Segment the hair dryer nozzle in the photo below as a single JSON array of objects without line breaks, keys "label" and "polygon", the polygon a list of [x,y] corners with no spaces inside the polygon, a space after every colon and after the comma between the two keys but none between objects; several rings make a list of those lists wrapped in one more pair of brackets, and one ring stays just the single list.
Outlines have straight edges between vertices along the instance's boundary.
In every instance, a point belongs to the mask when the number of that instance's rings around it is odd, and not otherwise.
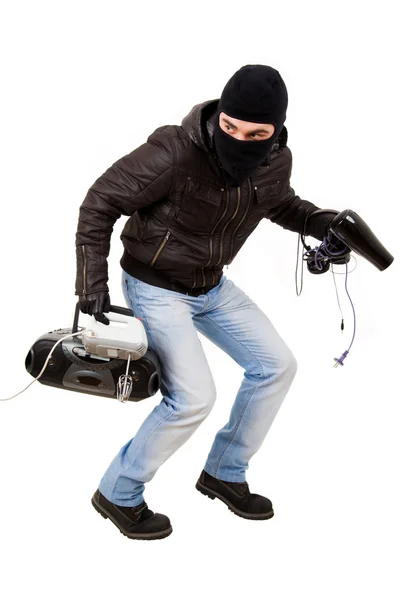
[{"label": "hair dryer nozzle", "polygon": [[393,262],[394,258],[377,238],[362,218],[356,213],[350,209],[346,209],[337,214],[328,226],[328,230],[345,243],[349,248],[362,256],[380,270],[383,271]]}]

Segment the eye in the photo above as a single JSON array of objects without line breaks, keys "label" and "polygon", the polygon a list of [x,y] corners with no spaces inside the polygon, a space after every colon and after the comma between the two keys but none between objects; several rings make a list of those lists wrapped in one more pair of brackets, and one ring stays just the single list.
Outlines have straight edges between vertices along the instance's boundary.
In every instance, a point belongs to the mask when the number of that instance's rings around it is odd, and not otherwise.
[{"label": "eye", "polygon": [[[253,133],[249,135],[254,138],[256,136],[261,137],[263,139],[261,134],[257,133]],[[230,126],[227,124],[224,125],[227,131],[232,130],[231,126]]]}]

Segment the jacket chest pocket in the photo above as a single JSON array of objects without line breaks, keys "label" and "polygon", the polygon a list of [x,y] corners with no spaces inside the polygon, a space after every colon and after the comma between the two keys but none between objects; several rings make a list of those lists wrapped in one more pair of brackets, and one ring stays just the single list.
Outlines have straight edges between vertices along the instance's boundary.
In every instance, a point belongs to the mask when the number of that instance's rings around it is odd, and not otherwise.
[{"label": "jacket chest pocket", "polygon": [[175,214],[176,221],[185,229],[195,233],[210,233],[217,220],[223,192],[222,188],[218,188],[192,178],[188,177],[183,191],[180,200],[178,209]]},{"label": "jacket chest pocket", "polygon": [[255,200],[258,205],[263,206],[269,206],[275,203],[279,199],[281,192],[283,184],[283,180],[274,180],[267,183],[259,184],[254,187]]}]

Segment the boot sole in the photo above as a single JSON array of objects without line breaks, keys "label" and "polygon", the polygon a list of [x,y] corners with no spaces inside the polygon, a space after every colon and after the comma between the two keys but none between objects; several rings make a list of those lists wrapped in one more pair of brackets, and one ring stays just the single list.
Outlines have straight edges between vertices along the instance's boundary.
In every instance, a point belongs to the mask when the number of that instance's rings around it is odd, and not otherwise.
[{"label": "boot sole", "polygon": [[216,497],[226,504],[231,511],[240,517],[252,520],[266,520],[274,516],[274,511],[272,510],[266,513],[253,514],[242,511],[237,508],[230,502],[224,497],[214,490],[210,489],[199,481],[197,481],[196,485],[196,489],[211,499],[215,499]]},{"label": "boot sole", "polygon": [[96,511],[105,519],[109,518],[116,526],[122,534],[131,539],[141,539],[148,540],[161,539],[166,537],[172,533],[172,526],[165,530],[157,532],[147,533],[133,533],[123,530],[116,520],[114,516],[110,513],[103,507],[98,505],[92,497],[91,502]]}]

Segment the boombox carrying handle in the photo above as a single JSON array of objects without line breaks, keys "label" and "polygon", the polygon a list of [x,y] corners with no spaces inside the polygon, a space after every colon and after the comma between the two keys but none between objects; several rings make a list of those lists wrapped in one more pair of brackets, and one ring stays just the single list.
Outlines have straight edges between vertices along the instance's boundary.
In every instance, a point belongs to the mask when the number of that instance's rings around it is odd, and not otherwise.
[{"label": "boombox carrying handle", "polygon": [[[128,308],[124,307],[119,307],[114,305],[110,305],[110,307],[109,312],[113,312],[119,314],[121,314],[127,316],[134,316],[134,314],[132,310]],[[80,307],[79,300],[76,305],[72,333],[76,333],[78,330],[78,324],[80,309]]]}]

